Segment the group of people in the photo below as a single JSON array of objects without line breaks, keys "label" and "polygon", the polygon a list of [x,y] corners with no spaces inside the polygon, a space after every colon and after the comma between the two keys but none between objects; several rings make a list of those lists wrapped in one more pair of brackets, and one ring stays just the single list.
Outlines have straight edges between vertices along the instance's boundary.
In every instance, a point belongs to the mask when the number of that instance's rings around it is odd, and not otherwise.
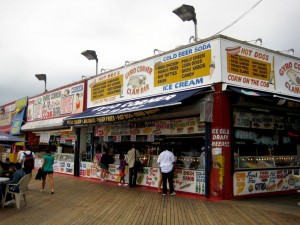
[{"label": "group of people", "polygon": [[[140,152],[136,149],[134,143],[131,148],[127,153],[128,161],[126,162],[124,154],[122,152],[119,156],[119,175],[120,179],[118,185],[123,186],[136,187],[137,175],[140,169],[141,164],[140,157],[141,157]],[[165,150],[161,152],[159,156],[157,161],[160,166],[160,179],[158,183],[158,192],[161,192],[161,184],[163,185],[162,192],[163,196],[167,195],[167,182],[169,186],[169,196],[175,196],[173,181],[174,173],[175,157],[173,153],[169,150],[167,146],[165,146]],[[106,180],[109,172],[108,173],[109,164],[114,163],[113,157],[113,153],[111,150],[108,154],[106,149],[100,157],[100,153],[96,154],[97,161],[99,159],[99,164],[101,169],[100,178],[102,182]],[[128,166],[129,170],[129,182],[127,185],[125,182],[125,167]]]},{"label": "group of people", "polygon": [[[8,157],[4,162],[0,161],[0,177],[8,177],[10,180],[1,186],[2,192],[5,190],[6,184],[17,184],[24,176],[28,174],[32,174],[32,170],[34,169],[34,164],[35,156],[34,152],[26,148],[25,150],[18,152],[17,163],[10,162]],[[50,193],[54,195],[53,169],[54,157],[51,153],[50,148],[46,150],[46,154],[43,158],[42,171],[42,187],[41,191],[44,191],[47,176],[49,177],[50,189],[51,189]],[[11,195],[7,195],[7,197],[5,200],[5,205],[15,204],[15,201]]]}]

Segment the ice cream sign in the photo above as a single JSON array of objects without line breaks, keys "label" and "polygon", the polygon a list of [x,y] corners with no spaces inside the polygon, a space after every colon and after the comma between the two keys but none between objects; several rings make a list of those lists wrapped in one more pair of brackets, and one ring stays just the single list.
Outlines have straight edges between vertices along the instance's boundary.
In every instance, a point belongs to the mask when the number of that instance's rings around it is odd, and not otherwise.
[{"label": "ice cream sign", "polygon": [[209,43],[198,45],[175,52],[161,57],[156,60],[154,68],[154,87],[162,87],[164,92],[168,91],[172,91],[192,87],[199,86],[204,83],[204,77],[213,75],[214,69],[214,64],[212,63],[211,44]]},{"label": "ice cream sign", "polygon": [[284,86],[288,91],[293,93],[296,94],[300,94],[300,62],[294,62],[288,61],[290,62],[287,62],[280,67],[278,73],[279,71],[280,76],[284,78],[287,78],[285,82]]}]

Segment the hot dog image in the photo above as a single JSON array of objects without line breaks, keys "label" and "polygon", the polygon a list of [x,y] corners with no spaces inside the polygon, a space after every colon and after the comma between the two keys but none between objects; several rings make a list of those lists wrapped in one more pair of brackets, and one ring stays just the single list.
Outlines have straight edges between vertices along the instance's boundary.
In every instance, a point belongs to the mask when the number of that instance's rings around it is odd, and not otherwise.
[{"label": "hot dog image", "polygon": [[240,51],[241,46],[236,46],[234,47],[228,47],[225,49],[229,55],[237,55]]},{"label": "hot dog image", "polygon": [[280,190],[283,185],[283,179],[282,179],[278,181],[277,186],[278,190],[279,188]]}]

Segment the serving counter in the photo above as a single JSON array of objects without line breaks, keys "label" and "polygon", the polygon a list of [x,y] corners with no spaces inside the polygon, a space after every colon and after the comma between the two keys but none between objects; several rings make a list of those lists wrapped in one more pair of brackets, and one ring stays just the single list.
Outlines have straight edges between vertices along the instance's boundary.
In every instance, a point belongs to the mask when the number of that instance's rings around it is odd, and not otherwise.
[{"label": "serving counter", "polygon": [[[175,167],[174,180],[174,186],[175,190],[177,190],[192,193],[204,194],[205,190],[205,173],[204,169],[201,169],[200,157],[178,157],[175,161],[180,163]],[[160,177],[160,171],[159,167],[157,163],[157,156],[153,155],[142,155],[141,159],[143,163],[143,171],[138,173],[137,180],[137,185],[152,187],[157,188]],[[85,177],[94,178],[100,179],[100,174],[101,170],[97,162],[80,162],[80,175]],[[109,175],[107,180],[117,182],[119,182],[119,155],[115,155],[115,160],[114,164],[109,164]],[[129,176],[128,166],[126,166],[125,173],[125,182],[128,183],[128,174]],[[127,156],[125,156],[125,160],[127,161]]]}]

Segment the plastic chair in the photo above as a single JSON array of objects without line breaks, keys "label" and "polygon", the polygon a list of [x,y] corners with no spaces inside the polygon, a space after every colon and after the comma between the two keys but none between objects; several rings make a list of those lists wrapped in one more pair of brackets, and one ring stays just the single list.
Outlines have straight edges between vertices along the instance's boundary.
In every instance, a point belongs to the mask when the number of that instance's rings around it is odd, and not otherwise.
[{"label": "plastic chair", "polygon": [[[20,179],[20,181],[16,184],[7,184],[6,187],[5,195],[4,199],[6,199],[7,193],[9,193],[13,194],[16,202],[16,206],[19,210],[20,208],[21,195],[22,196],[23,196],[25,204],[25,206],[27,205],[26,200],[25,194],[28,189],[28,185],[31,178],[32,174],[28,174],[26,175]],[[19,187],[19,192],[15,192],[11,191],[10,190],[11,187],[15,186],[18,185]]]}]

